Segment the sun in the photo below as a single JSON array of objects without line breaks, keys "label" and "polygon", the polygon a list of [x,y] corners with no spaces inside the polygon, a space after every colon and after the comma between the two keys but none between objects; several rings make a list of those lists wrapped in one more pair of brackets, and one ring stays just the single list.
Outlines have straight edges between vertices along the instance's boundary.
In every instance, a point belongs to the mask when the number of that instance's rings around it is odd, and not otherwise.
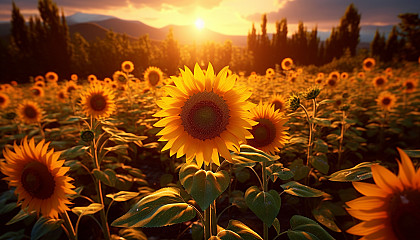
[{"label": "sun", "polygon": [[205,26],[205,21],[204,23],[203,19],[199,18],[197,20],[196,18],[195,25],[198,30],[202,30]]}]

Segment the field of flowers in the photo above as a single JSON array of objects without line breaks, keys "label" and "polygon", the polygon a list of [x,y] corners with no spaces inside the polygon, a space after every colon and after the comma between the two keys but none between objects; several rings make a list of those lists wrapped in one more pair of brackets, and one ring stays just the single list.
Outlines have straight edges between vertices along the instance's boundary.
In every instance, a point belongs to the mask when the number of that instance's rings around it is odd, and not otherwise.
[{"label": "field of flowers", "polygon": [[52,72],[34,78],[31,84],[0,84],[0,157],[1,165],[0,200],[0,239],[271,239],[357,239],[416,239],[420,222],[420,171],[417,166],[420,155],[420,92],[418,88],[420,73],[418,64],[408,63],[400,68],[380,68],[373,58],[366,58],[354,72],[319,72],[294,66],[292,58],[285,58],[280,67],[268,68],[265,75],[232,72],[228,67],[215,71],[211,64],[181,69],[179,76],[168,76],[157,67],[149,67],[142,77],[131,74],[135,66],[126,60],[111,78],[98,79],[93,75],[81,80],[74,74],[67,80]]}]

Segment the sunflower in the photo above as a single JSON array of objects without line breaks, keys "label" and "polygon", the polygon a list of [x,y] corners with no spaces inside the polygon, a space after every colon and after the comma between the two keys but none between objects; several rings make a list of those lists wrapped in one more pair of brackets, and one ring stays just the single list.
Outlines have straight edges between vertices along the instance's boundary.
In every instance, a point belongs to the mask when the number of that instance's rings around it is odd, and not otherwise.
[{"label": "sunflower", "polygon": [[97,81],[97,79],[96,75],[92,74],[90,74],[87,79],[88,79],[89,82],[92,83],[96,81]]},{"label": "sunflower", "polygon": [[316,78],[315,81],[316,84],[321,84],[323,82],[323,78]]},{"label": "sunflower", "polygon": [[282,60],[281,65],[282,69],[285,70],[290,70],[292,68],[293,64],[293,60],[290,58],[286,58]]},{"label": "sunflower", "polygon": [[0,109],[4,109],[8,107],[10,103],[10,99],[9,99],[8,95],[1,93],[0,94]]},{"label": "sunflower", "polygon": [[133,71],[134,69],[134,64],[130,61],[124,61],[121,66],[122,70],[128,73]]},{"label": "sunflower", "polygon": [[81,105],[86,115],[95,118],[107,117],[111,115],[111,114],[116,108],[114,100],[114,94],[107,88],[103,86],[98,84],[94,84],[88,89],[83,93],[81,95]]},{"label": "sunflower", "polygon": [[65,102],[68,97],[68,95],[66,91],[62,89],[62,90],[59,91],[56,96],[57,96],[58,101],[63,103],[64,102]]},{"label": "sunflower", "polygon": [[321,72],[320,71],[317,75],[317,78],[319,78],[323,79],[325,76],[325,74]]},{"label": "sunflower", "polygon": [[76,74],[72,74],[71,76],[71,80],[75,82],[79,81],[78,80],[78,75]]},{"label": "sunflower", "polygon": [[37,76],[36,76],[34,80],[36,81],[34,82],[43,81],[45,80],[43,76],[39,75]]},{"label": "sunflower", "polygon": [[274,110],[276,111],[278,110],[280,112],[286,112],[287,108],[287,99],[280,95],[279,95],[275,94],[277,95],[272,96],[270,100],[270,103],[274,105]]},{"label": "sunflower", "polygon": [[58,77],[57,73],[53,72],[47,72],[45,76],[46,80],[49,82],[54,83],[58,81]]},{"label": "sunflower", "polygon": [[145,81],[149,83],[149,86],[154,87],[156,87],[163,79],[163,74],[160,68],[151,66],[149,67],[148,67],[144,73],[144,77]]},{"label": "sunflower", "polygon": [[345,80],[346,79],[350,76],[349,75],[347,72],[343,72],[342,74],[341,72],[340,78]]},{"label": "sunflower", "polygon": [[284,114],[275,109],[274,105],[268,103],[264,104],[260,103],[259,105],[250,110],[252,115],[252,120],[256,121],[258,124],[252,127],[251,134],[253,135],[253,139],[249,139],[246,143],[265,152],[272,154],[279,150],[279,148],[283,147],[286,142],[288,138],[287,133],[285,132],[288,128],[283,125],[289,120],[284,116]]},{"label": "sunflower", "polygon": [[266,77],[271,78],[275,75],[275,72],[273,68],[268,68],[266,71]]},{"label": "sunflower", "polygon": [[333,78],[334,79],[339,80],[341,75],[340,74],[338,71],[333,71],[335,72],[331,72],[329,75],[329,78]]},{"label": "sunflower", "polygon": [[40,81],[35,82],[34,86],[40,87],[44,88],[45,86],[45,82],[42,80],[38,80]]},{"label": "sunflower", "polygon": [[415,168],[411,160],[403,150],[398,149],[401,159],[398,163],[399,169],[398,176],[383,166],[375,165],[371,167],[373,179],[375,184],[360,182],[353,182],[354,188],[365,196],[353,200],[346,203],[349,207],[347,210],[349,214],[358,219],[363,221],[347,230],[348,233],[361,236],[365,239],[377,240],[381,239],[392,240],[405,240],[418,239],[420,232],[419,228],[420,222],[420,170]]},{"label": "sunflower", "polygon": [[387,78],[386,78],[382,76],[378,76],[374,78],[372,82],[375,87],[377,88],[381,88],[385,86],[387,82]]},{"label": "sunflower", "polygon": [[256,123],[249,119],[250,115],[248,111],[255,105],[246,101],[252,94],[244,88],[235,87],[234,75],[226,77],[228,67],[224,67],[216,76],[211,64],[209,64],[205,75],[197,63],[194,69],[194,75],[187,66],[184,72],[181,68],[181,78],[173,78],[176,87],[169,85],[163,87],[169,95],[156,102],[163,109],[154,115],[154,117],[165,117],[153,125],[157,127],[165,127],[156,135],[161,135],[160,141],[168,141],[161,151],[169,150],[171,156],[177,153],[177,158],[186,155],[187,163],[191,163],[195,156],[198,166],[202,166],[204,161],[207,166],[212,162],[219,166],[219,154],[227,160],[231,160],[231,156],[228,150],[238,151],[240,142],[245,142],[247,138],[253,138],[248,129]]},{"label": "sunflower", "polygon": [[69,182],[73,179],[65,175],[70,167],[63,167],[64,160],[59,160],[60,154],[56,152],[52,149],[48,151],[49,144],[43,140],[36,145],[33,138],[28,141],[26,136],[19,146],[15,143],[14,146],[14,151],[4,147],[3,154],[6,161],[1,163],[1,171],[7,176],[3,179],[9,181],[9,187],[16,187],[15,193],[18,195],[18,202],[22,202],[22,209],[27,209],[28,213],[34,210],[38,213],[46,217],[57,218],[59,213],[69,210],[67,204],[71,204],[65,194],[76,194],[73,190],[74,186]]},{"label": "sunflower", "polygon": [[67,81],[64,88],[65,88],[65,90],[67,94],[72,94],[76,89],[77,91],[78,87],[76,83],[72,81]]},{"label": "sunflower", "polygon": [[376,63],[375,59],[371,58],[366,58],[363,62],[363,68],[365,71],[369,71],[373,70],[374,67]]},{"label": "sunflower", "polygon": [[337,78],[331,78],[331,77],[327,79],[327,81],[326,85],[331,88],[333,88],[337,86]]},{"label": "sunflower", "polygon": [[118,83],[119,85],[124,84],[126,84],[128,80],[128,75],[121,71],[115,71],[113,75],[113,78],[114,82]]},{"label": "sunflower", "polygon": [[376,100],[379,107],[383,109],[384,111],[388,111],[392,109],[396,102],[396,96],[390,92],[384,91],[385,92],[381,92]]},{"label": "sunflower", "polygon": [[403,82],[403,92],[406,93],[411,93],[415,91],[417,86],[417,81],[413,79],[408,79]]},{"label": "sunflower", "polygon": [[42,118],[42,111],[38,104],[35,102],[28,100],[24,100],[23,103],[18,106],[17,113],[22,122],[28,124],[40,122]]},{"label": "sunflower", "polygon": [[365,73],[363,72],[358,72],[357,77],[362,79],[365,78]]},{"label": "sunflower", "polygon": [[30,88],[30,91],[32,96],[37,98],[39,97],[43,97],[44,95],[44,89],[41,87],[38,86],[34,86]]}]

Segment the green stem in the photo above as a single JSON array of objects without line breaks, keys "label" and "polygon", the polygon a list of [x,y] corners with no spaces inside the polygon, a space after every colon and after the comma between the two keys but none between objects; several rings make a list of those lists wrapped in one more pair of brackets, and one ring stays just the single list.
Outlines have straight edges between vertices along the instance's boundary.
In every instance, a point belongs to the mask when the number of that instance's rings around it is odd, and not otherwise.
[{"label": "green stem", "polygon": [[311,154],[312,138],[313,124],[309,115],[309,114],[304,106],[301,104],[300,106],[304,111],[306,115],[309,126],[309,137],[307,149],[307,161],[306,165],[310,168],[311,167],[310,162],[310,157],[312,153]]},{"label": "green stem", "polygon": [[67,211],[63,211],[65,212],[61,214],[61,215],[64,221],[64,225],[68,235],[69,239],[74,240],[78,239],[77,238],[75,232],[75,231],[67,213]]},{"label": "green stem", "polygon": [[345,117],[346,119],[345,111],[342,111],[342,116],[341,131],[339,143],[338,156],[338,160],[337,169],[338,171],[341,167],[342,161],[342,149],[344,136],[345,130]]},{"label": "green stem", "polygon": [[[204,239],[206,240],[213,236],[212,233],[212,226],[211,226],[212,221],[211,206],[208,207],[208,208],[204,210]],[[210,169],[210,163],[208,166],[205,164],[204,163],[204,167],[206,171],[209,171]]]},{"label": "green stem", "polygon": [[[267,177],[266,168],[267,163],[266,162],[262,162],[262,176],[263,190],[265,192],[263,193],[268,192],[268,181]],[[268,231],[269,229],[267,224],[265,223],[263,223],[263,238],[264,240],[268,240]]]},{"label": "green stem", "polygon": [[40,132],[43,138],[45,139],[45,133],[40,122],[38,122],[38,126],[40,130]]},{"label": "green stem", "polygon": [[210,211],[211,215],[211,231],[212,236],[217,236],[217,221],[216,204],[216,200],[210,205],[211,213]]}]

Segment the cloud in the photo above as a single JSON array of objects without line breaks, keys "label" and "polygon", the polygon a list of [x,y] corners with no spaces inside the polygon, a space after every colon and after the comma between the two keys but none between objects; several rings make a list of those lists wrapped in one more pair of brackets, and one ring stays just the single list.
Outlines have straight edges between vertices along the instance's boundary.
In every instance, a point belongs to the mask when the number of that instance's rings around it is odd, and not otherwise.
[{"label": "cloud", "polygon": [[[321,28],[330,28],[339,24],[340,19],[344,14],[347,6],[353,2],[358,11],[361,15],[361,25],[376,24],[394,24],[399,23],[398,14],[409,12],[420,12],[420,6],[416,0],[400,0],[397,2],[394,0],[356,0],[352,1],[344,0],[291,0],[281,2],[281,7],[275,11],[267,12],[267,19],[270,24],[283,18],[287,18],[288,23],[295,24],[301,20],[305,24],[316,24]],[[262,13],[256,13],[244,17],[247,19],[254,22],[260,22]]]}]

